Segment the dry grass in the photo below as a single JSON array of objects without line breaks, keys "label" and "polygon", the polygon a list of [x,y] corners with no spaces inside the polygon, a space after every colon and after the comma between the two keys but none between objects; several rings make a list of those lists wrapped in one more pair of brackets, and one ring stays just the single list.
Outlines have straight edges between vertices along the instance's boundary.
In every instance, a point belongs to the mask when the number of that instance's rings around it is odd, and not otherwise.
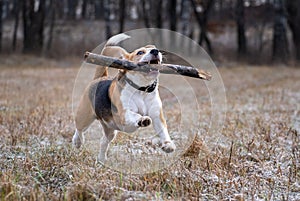
[{"label": "dry grass", "polygon": [[[228,69],[224,68],[220,69],[227,90],[228,110],[223,132],[215,135],[222,136],[229,143],[225,144],[212,144],[205,135],[208,126],[203,126],[189,150],[178,161],[168,168],[152,173],[139,175],[123,174],[95,164],[94,156],[87,148],[80,151],[74,151],[71,146],[71,140],[73,132],[73,121],[71,112],[71,94],[74,81],[78,68],[58,67],[60,64],[42,60],[37,67],[23,66],[17,67],[7,62],[1,66],[0,85],[0,133],[1,137],[0,150],[0,200],[300,200],[300,153],[299,136],[300,70],[295,68],[255,67],[238,67]],[[206,123],[210,113],[210,106],[205,98],[201,101],[201,121]]]}]

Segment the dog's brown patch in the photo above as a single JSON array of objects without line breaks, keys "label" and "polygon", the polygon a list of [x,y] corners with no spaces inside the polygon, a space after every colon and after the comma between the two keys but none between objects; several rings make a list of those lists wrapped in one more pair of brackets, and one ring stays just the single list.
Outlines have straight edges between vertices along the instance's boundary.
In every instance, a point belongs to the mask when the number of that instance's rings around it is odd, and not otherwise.
[{"label": "dog's brown patch", "polygon": [[166,120],[165,120],[162,109],[161,107],[160,112],[160,119],[164,126],[167,128]]},{"label": "dog's brown patch", "polygon": [[118,82],[118,79],[114,79],[109,89],[109,96],[113,105],[117,108],[117,111],[118,115],[113,115],[114,119],[117,124],[124,124],[125,122],[125,111],[123,107],[123,105],[120,98],[121,97],[121,93],[124,86],[123,86],[122,82]]}]

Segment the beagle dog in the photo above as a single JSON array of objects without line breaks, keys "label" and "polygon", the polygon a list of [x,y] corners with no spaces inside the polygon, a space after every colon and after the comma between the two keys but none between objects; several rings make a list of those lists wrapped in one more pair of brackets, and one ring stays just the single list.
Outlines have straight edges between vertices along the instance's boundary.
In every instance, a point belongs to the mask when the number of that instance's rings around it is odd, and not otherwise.
[{"label": "beagle dog", "polygon": [[[72,140],[73,145],[78,149],[84,142],[84,132],[94,120],[98,119],[103,127],[104,133],[100,143],[100,149],[97,160],[104,163],[107,158],[107,151],[110,143],[116,135],[117,131],[121,131],[130,133],[135,131],[141,127],[146,127],[152,124],[155,131],[159,136],[162,150],[168,153],[173,152],[176,148],[169,135],[165,118],[163,114],[162,105],[158,90],[158,83],[159,71],[143,72],[120,70],[116,77],[112,80],[108,78],[108,71],[107,67],[97,66],[94,78],[89,84],[85,90],[82,96],[75,115],[76,130]],[[162,53],[153,45],[147,45],[137,49],[130,53],[123,48],[116,45],[120,42],[131,37],[125,34],[120,34],[110,38],[102,51],[102,55],[128,60],[135,63],[141,63],[160,64],[162,61]]]}]

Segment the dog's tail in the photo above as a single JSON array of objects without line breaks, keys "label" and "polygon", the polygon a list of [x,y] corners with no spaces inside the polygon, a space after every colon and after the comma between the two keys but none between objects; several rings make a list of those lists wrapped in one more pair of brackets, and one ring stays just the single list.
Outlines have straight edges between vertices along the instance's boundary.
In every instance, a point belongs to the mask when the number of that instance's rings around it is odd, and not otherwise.
[{"label": "dog's tail", "polygon": [[[122,41],[130,38],[131,37],[127,35],[122,33],[123,34],[119,34],[110,38],[105,45],[101,53],[102,55],[106,56],[115,57],[119,59],[123,58],[128,54],[126,50],[116,45]],[[101,77],[105,77],[108,76],[108,68],[103,66],[97,66],[94,77],[94,79],[97,79]]]}]

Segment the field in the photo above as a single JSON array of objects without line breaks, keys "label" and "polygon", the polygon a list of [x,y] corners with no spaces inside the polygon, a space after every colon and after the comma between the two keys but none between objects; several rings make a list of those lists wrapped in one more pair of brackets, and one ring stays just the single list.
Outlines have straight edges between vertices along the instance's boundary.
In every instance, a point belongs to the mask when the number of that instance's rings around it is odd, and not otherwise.
[{"label": "field", "polygon": [[[207,137],[211,112],[209,97],[204,84],[192,86],[201,88],[195,95],[199,104],[199,128],[193,131],[196,136],[190,148],[169,167],[149,173],[134,174],[119,172],[95,163],[95,154],[89,146],[75,151],[70,144],[74,130],[72,111],[72,92],[76,75],[80,66],[80,61],[60,62],[40,58],[11,56],[7,59],[2,56],[0,80],[0,133],[1,137],[0,148],[0,200],[300,200],[300,68],[237,65],[219,70],[226,88],[227,110],[222,130]],[[176,125],[177,118],[173,118],[171,99],[167,94],[162,95],[170,130]],[[132,138],[126,135],[117,137],[113,143],[112,148]],[[91,136],[94,132],[90,131],[87,135]],[[187,130],[183,135],[189,134]]]}]

